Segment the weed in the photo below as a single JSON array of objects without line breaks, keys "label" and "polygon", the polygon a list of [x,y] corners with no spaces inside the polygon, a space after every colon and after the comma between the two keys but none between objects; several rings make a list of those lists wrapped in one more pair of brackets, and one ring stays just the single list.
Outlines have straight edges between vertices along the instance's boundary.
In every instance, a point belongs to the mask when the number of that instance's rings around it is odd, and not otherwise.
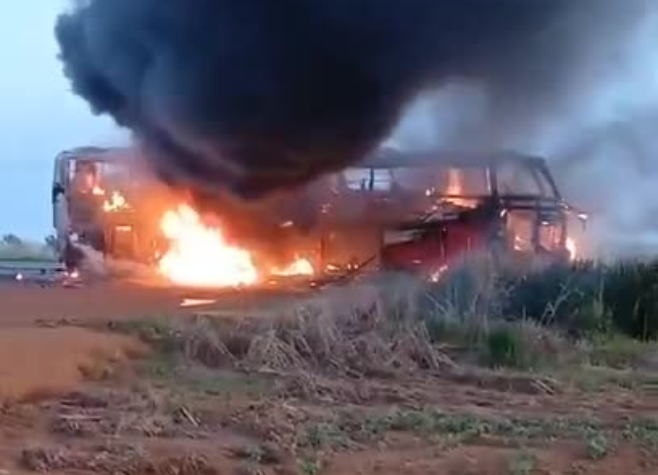
[{"label": "weed", "polygon": [[273,383],[269,380],[265,378],[253,376],[237,374],[226,371],[201,371],[196,374],[189,374],[183,378],[183,383],[188,385],[193,391],[208,395],[215,396],[228,397],[234,394],[239,394],[248,396],[252,398],[259,398],[270,392],[273,388]]},{"label": "weed", "polygon": [[324,448],[346,448],[351,445],[349,435],[336,424],[326,422],[308,426],[302,435],[298,443],[302,447],[310,448],[316,450]]},{"label": "weed", "polygon": [[261,464],[262,460],[264,456],[264,452],[262,448],[258,445],[250,445],[240,449],[236,451],[236,454],[245,459],[249,466],[255,466]]},{"label": "weed", "polygon": [[490,330],[480,350],[482,361],[488,366],[496,368],[508,368],[526,370],[543,368],[555,364],[569,352],[564,349],[568,346],[556,333],[549,329],[532,322],[522,322],[518,323],[504,323],[493,326]]},{"label": "weed", "polygon": [[609,335],[603,335],[592,339],[592,347],[588,353],[587,356],[591,365],[598,366],[605,366],[619,369],[637,366],[645,355],[656,351],[657,348],[655,344],[642,342],[620,334],[611,334]]},{"label": "weed", "polygon": [[136,336],[143,341],[151,345],[160,352],[170,354],[176,352],[178,345],[178,337],[174,323],[166,319],[144,318],[143,319],[123,320],[110,323],[110,329],[117,332]]},{"label": "weed", "polygon": [[322,470],[322,464],[320,460],[309,458],[303,458],[298,461],[299,471],[304,475],[319,475]]},{"label": "weed", "polygon": [[537,464],[536,456],[532,453],[526,450],[522,450],[514,455],[509,464],[509,475],[531,475],[535,469]]},{"label": "weed", "polygon": [[566,377],[579,389],[586,392],[595,392],[600,391],[605,388],[613,387],[630,390],[635,390],[642,386],[644,377],[627,370],[616,370],[611,368],[585,365],[578,368]]},{"label": "weed", "polygon": [[658,279],[658,261],[648,262],[629,261],[618,263],[608,267],[606,274],[606,286],[604,295],[605,303],[611,310],[616,327],[630,337],[646,340],[658,337]]},{"label": "weed", "polygon": [[147,361],[142,371],[145,375],[163,386],[195,394],[228,398],[237,395],[245,396],[255,399],[259,399],[272,391],[275,385],[273,380],[260,375],[252,375],[226,370],[206,368],[197,364],[182,361],[165,355]]},{"label": "weed", "polygon": [[525,346],[525,342],[520,338],[518,333],[514,327],[510,326],[501,326],[491,331],[486,340],[486,354],[488,362],[491,366],[496,367],[525,368],[529,366],[529,349]]},{"label": "weed", "polygon": [[637,420],[633,421],[629,420],[623,429],[622,436],[625,440],[636,442],[648,447],[654,450],[658,448],[658,422],[651,420]]},{"label": "weed", "polygon": [[609,442],[605,434],[598,432],[590,433],[587,439],[587,457],[593,460],[598,460],[603,458],[607,456],[610,449]]},{"label": "weed", "polygon": [[363,422],[361,426],[361,432],[363,436],[367,439],[374,439],[380,436],[384,433],[389,430],[390,426],[390,420],[384,416],[375,415],[366,418]]},{"label": "weed", "polygon": [[174,355],[167,353],[158,353],[140,364],[139,369],[141,374],[149,378],[161,380],[167,380],[176,376],[176,370],[178,365],[178,361]]},{"label": "weed", "polygon": [[[586,440],[594,446],[594,450],[609,447],[610,441],[619,436],[618,431],[609,429],[599,420],[572,418],[515,418],[495,417],[464,413],[444,413],[431,408],[415,410],[399,410],[384,416],[377,414],[370,414],[361,427],[375,427],[376,431],[368,432],[374,435],[390,431],[411,432],[426,436],[434,435],[445,436],[463,441],[473,437],[484,436],[491,436],[519,442],[534,440],[539,441],[557,439]],[[623,433],[625,438],[646,445],[655,443],[658,448],[658,424],[652,421],[640,420],[629,420]],[[344,431],[340,436],[345,437],[349,435]]]}]

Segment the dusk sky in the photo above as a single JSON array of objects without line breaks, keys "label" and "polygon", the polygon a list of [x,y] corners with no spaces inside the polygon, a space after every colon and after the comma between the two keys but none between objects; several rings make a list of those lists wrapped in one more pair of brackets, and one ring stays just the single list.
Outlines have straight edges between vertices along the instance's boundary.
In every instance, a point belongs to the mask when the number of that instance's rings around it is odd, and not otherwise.
[{"label": "dusk sky", "polygon": [[66,6],[66,0],[48,0],[40,2],[15,2],[0,0],[3,13],[0,17],[0,56],[3,66],[0,82],[0,136],[2,140],[0,196],[0,234],[10,232],[23,236],[39,239],[51,232],[50,191],[54,157],[61,150],[87,144],[109,145],[122,143],[123,134],[108,120],[94,117],[85,102],[70,93],[68,83],[62,74],[53,32],[56,17]]}]

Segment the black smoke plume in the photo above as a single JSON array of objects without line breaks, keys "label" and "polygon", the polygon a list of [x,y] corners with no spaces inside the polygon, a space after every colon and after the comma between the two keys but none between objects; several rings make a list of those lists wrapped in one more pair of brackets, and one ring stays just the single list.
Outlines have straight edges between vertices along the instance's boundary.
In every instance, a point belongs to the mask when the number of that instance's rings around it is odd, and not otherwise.
[{"label": "black smoke plume", "polygon": [[[588,54],[607,55],[603,45],[614,41],[615,36],[631,28],[645,0],[90,0],[81,2],[60,17],[55,29],[65,71],[76,93],[88,101],[95,113],[111,115],[117,123],[130,129],[144,147],[156,171],[167,181],[209,194],[221,188],[245,198],[253,198],[307,182],[318,175],[344,167],[374,149],[398,122],[406,104],[424,89],[459,79],[482,85],[498,105],[497,124],[533,118],[545,108],[554,108],[566,94]],[[614,69],[615,57],[609,57],[609,66]]]}]

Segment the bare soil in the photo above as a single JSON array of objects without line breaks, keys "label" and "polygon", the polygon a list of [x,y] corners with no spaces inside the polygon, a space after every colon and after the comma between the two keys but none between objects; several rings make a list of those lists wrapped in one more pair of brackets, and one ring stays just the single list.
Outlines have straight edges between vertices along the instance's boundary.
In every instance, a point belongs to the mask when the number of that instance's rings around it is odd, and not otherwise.
[{"label": "bare soil", "polygon": [[[0,426],[0,473],[157,474],[167,475],[240,474],[526,475],[629,474],[646,475],[658,473],[658,390],[652,383],[654,375],[644,374],[631,384],[621,383],[581,384],[580,376],[568,379],[482,370],[429,372],[425,375],[335,378],[304,372],[281,372],[238,368],[203,368],[148,351],[142,344],[128,337],[81,328],[87,323],[157,314],[180,315],[198,312],[199,308],[180,308],[185,292],[113,287],[78,289],[14,287],[0,287]],[[255,302],[254,298],[230,296],[208,307],[207,312],[236,312]]]},{"label": "bare soil", "polygon": [[[141,286],[121,283],[82,284],[78,287],[64,287],[60,285],[52,285],[42,286],[37,283],[0,283],[0,326],[21,326],[32,324],[41,320],[65,320],[69,322],[79,321],[83,323],[94,321],[140,318],[151,316],[172,316],[196,314],[200,312],[229,312],[238,313],[273,299],[280,300],[282,296],[290,293],[271,291],[210,291]],[[198,302],[204,305],[182,306],[186,300],[192,303]]]},{"label": "bare soil", "polygon": [[83,379],[103,376],[109,370],[110,365],[125,362],[128,358],[147,354],[147,350],[143,345],[134,339],[118,335],[106,334],[80,328],[13,328],[0,331],[0,400],[5,401],[33,399],[73,390]]}]

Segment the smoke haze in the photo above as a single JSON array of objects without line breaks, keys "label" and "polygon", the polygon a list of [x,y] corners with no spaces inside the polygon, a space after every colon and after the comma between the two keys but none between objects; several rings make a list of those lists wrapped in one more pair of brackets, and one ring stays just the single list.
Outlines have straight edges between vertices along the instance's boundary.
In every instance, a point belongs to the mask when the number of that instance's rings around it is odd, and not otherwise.
[{"label": "smoke haze", "polygon": [[[436,146],[458,147],[468,144],[517,149],[546,156],[565,195],[572,201],[591,211],[592,219],[586,237],[594,254],[611,256],[655,253],[658,249],[658,207],[655,203],[655,191],[658,180],[658,141],[655,131],[658,120],[658,60],[655,45],[658,34],[658,5],[643,3],[644,15],[624,36],[611,41],[605,35],[589,49],[594,53],[583,56],[584,62],[575,69],[578,73],[563,94],[559,108],[551,107],[522,121],[510,130],[505,126],[514,124],[502,119],[502,128],[495,120],[500,111],[491,107],[491,99],[484,88],[458,83],[443,87],[425,95],[408,108],[405,118],[392,135],[390,141],[404,148]],[[618,2],[636,6],[640,2]]]}]

